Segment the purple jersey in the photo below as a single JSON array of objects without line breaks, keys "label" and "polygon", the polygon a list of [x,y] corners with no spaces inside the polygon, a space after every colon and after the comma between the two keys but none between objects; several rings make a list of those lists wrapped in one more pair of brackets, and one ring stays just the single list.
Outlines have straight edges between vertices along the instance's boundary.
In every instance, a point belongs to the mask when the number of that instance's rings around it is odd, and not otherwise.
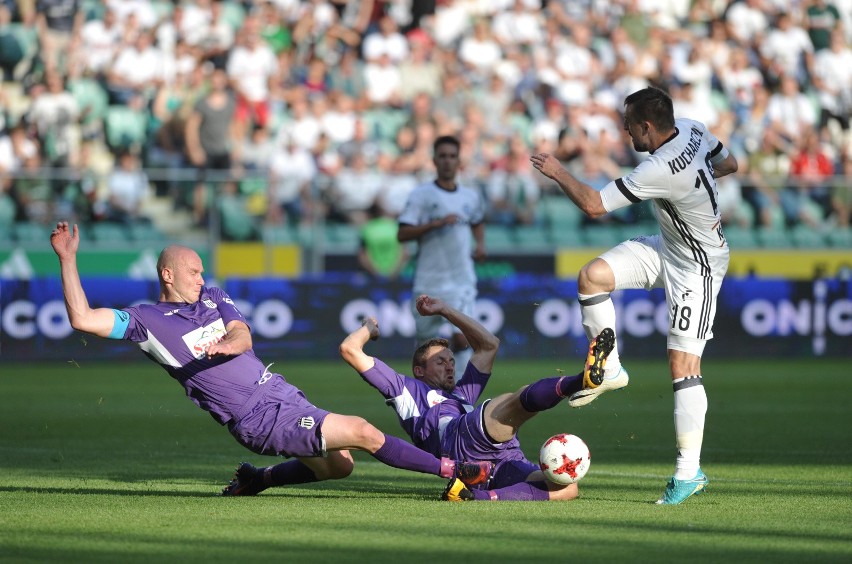
[{"label": "purple jersey", "polygon": [[362,378],[378,390],[397,413],[401,425],[416,446],[437,456],[445,456],[458,460],[490,460],[496,463],[503,461],[526,461],[516,437],[503,443],[495,443],[488,438],[483,427],[482,413],[484,406],[474,407],[491,375],[482,373],[469,363],[464,375],[452,392],[431,388],[421,381],[399,374],[379,359],[375,359],[375,366],[361,374]]},{"label": "purple jersey", "polygon": [[121,338],[137,343],[146,355],[159,364],[174,378],[184,386],[187,396],[200,407],[211,414],[216,421],[223,425],[233,420],[238,420],[254,402],[249,401],[260,386],[273,377],[251,350],[235,356],[208,358],[206,352],[209,346],[222,339],[226,332],[225,326],[233,320],[246,321],[228,295],[222,289],[203,287],[198,302],[192,304],[162,302],[152,305],[145,304],[122,309],[129,315],[128,325]]}]

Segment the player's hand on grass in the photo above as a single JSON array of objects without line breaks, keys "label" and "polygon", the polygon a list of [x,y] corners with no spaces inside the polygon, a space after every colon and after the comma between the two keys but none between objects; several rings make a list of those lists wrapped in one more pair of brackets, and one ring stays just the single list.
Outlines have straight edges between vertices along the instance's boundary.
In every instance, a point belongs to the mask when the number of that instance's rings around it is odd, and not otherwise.
[{"label": "player's hand on grass", "polygon": [[52,232],[50,238],[50,243],[60,260],[72,257],[76,254],[79,246],[79,230],[76,224],[71,228],[67,222],[58,222],[56,227]]},{"label": "player's hand on grass", "polygon": [[362,326],[368,329],[371,341],[377,340],[380,336],[380,332],[377,319],[371,316],[366,318],[362,322]]},{"label": "player's hand on grass", "polygon": [[417,311],[424,316],[440,315],[446,304],[440,299],[426,295],[422,295],[417,298],[415,303]]}]

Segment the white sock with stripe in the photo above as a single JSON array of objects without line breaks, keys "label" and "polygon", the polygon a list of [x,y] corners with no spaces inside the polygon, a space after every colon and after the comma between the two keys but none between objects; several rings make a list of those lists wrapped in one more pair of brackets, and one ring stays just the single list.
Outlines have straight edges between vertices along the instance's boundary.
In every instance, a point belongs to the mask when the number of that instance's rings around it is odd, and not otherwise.
[{"label": "white sock with stripe", "polygon": [[704,386],[700,374],[673,380],[674,400],[674,422],[676,438],[676,443],[678,451],[674,477],[679,480],[690,479],[694,478],[700,466],[700,457],[703,439],[704,425],[708,402]]},{"label": "white sock with stripe", "polygon": [[[615,309],[609,293],[591,294],[578,294],[578,300],[581,305],[581,311],[582,323],[589,341],[598,336],[603,329],[610,328],[615,331],[616,318]],[[605,373],[606,377],[616,375],[620,369],[621,365],[618,350],[617,335],[613,351],[608,356],[605,367]]]}]

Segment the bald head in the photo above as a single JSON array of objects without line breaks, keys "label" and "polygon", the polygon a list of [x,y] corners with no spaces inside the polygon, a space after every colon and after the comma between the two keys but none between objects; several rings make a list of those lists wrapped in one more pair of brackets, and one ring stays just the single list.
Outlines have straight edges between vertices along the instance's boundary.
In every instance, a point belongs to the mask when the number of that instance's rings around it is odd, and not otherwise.
[{"label": "bald head", "polygon": [[163,249],[158,259],[157,266],[161,291],[160,300],[169,302],[194,303],[199,299],[201,287],[205,284],[202,276],[203,268],[201,259],[194,249],[180,245],[171,245]]}]

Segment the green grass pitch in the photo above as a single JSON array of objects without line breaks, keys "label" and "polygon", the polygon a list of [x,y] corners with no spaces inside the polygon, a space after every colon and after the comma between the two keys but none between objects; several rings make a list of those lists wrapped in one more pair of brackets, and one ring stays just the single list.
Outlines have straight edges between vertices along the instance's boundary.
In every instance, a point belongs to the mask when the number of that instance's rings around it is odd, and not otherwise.
[{"label": "green grass pitch", "polygon": [[[710,357],[703,363],[710,406],[701,465],[711,480],[706,494],[675,507],[653,506],[673,469],[674,449],[671,388],[664,363],[630,362],[631,386],[575,411],[564,405],[538,416],[522,430],[521,441],[531,459],[548,435],[571,431],[586,440],[592,452],[592,467],[581,485],[581,499],[568,503],[447,503],[438,501],[444,480],[388,468],[357,452],[355,473],[346,480],[270,490],[253,499],[216,497],[241,459],[265,466],[277,460],[249,453],[184,397],[181,387],[153,364],[76,363],[0,365],[0,562],[514,562],[852,562],[852,457],[849,362],[844,360],[798,360],[722,361]],[[274,366],[320,406],[337,412],[364,416],[386,432],[400,434],[394,414],[371,388],[341,362],[279,363]],[[559,371],[576,372],[581,359],[566,361],[499,361],[487,391],[493,396]],[[405,372],[407,362],[393,363]]]}]

